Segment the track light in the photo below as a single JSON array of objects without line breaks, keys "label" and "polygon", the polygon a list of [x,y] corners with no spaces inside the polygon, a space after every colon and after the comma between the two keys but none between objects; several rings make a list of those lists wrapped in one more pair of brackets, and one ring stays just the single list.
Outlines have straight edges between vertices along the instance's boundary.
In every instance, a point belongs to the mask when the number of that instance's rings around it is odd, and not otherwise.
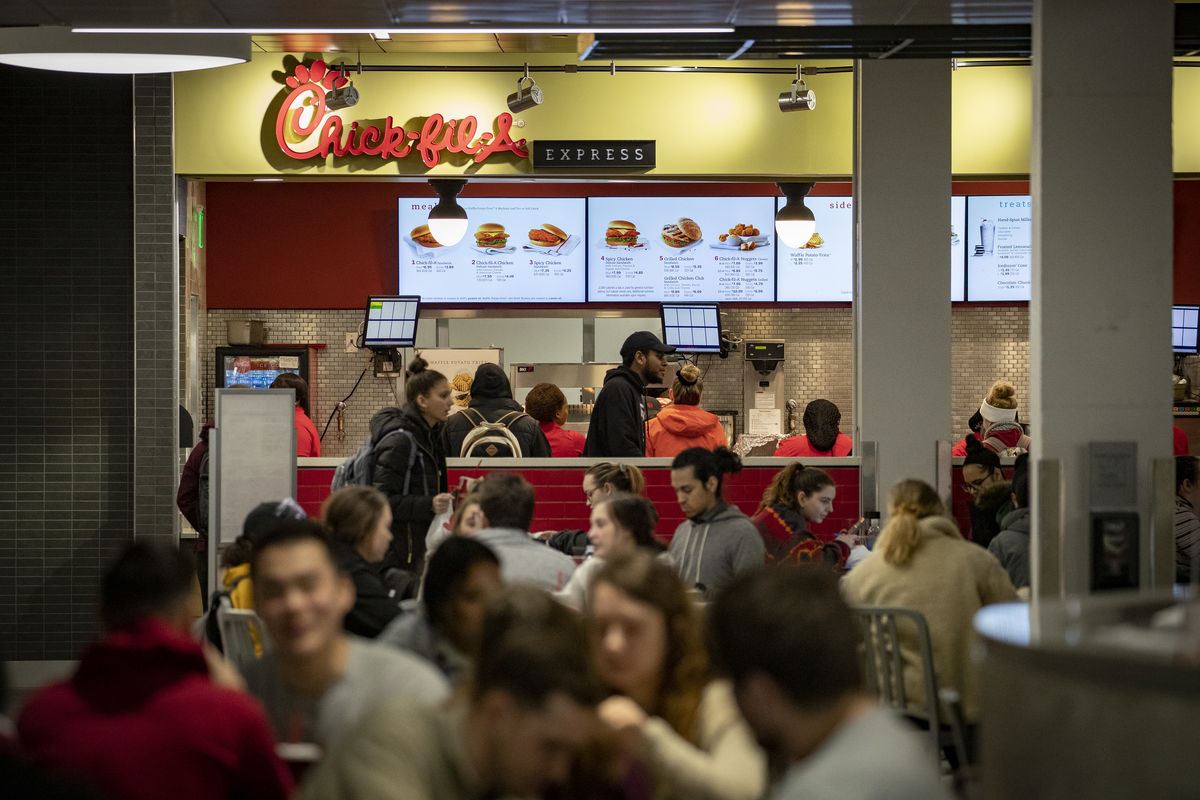
[{"label": "track light", "polygon": [[802,67],[798,64],[796,70],[796,79],[792,82],[790,91],[779,94],[778,101],[780,110],[784,112],[806,110],[814,110],[816,101],[815,93],[808,88],[802,76]]},{"label": "track light", "polygon": [[439,196],[439,203],[429,212],[428,221],[431,235],[440,245],[448,247],[457,244],[463,237],[468,227],[468,214],[456,201],[457,196],[465,186],[467,181],[462,179],[430,179],[429,183]]},{"label": "track light", "polygon": [[512,112],[518,113],[543,103],[544,97],[542,90],[530,76],[528,63],[525,62],[523,76],[517,80],[518,87],[517,91],[507,97],[507,104]]},{"label": "track light", "polygon": [[348,84],[342,87],[334,89],[326,93],[325,98],[327,108],[332,111],[356,105],[359,101],[359,95],[353,84]]},{"label": "track light", "polygon": [[787,199],[787,203],[777,212],[775,226],[777,234],[786,246],[794,249],[804,246],[812,236],[815,230],[815,218],[813,212],[804,204],[804,198],[813,187],[814,183],[778,183],[779,188]]}]

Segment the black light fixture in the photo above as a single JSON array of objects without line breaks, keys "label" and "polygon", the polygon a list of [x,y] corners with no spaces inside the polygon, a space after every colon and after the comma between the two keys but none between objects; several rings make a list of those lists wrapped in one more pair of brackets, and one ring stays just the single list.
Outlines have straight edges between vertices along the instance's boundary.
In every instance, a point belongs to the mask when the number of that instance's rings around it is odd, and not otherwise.
[{"label": "black light fixture", "polygon": [[468,216],[465,210],[457,203],[456,198],[468,181],[462,179],[430,179],[429,183],[439,197],[439,201],[429,213],[428,220],[431,235],[440,245],[448,247],[457,244],[463,237],[468,227]]},{"label": "black light fixture", "polygon": [[781,93],[778,98],[778,104],[781,111],[785,112],[807,110],[814,110],[816,102],[815,93],[808,88],[802,76],[802,67],[798,64],[796,70],[796,77],[791,86],[790,91]]},{"label": "black light fixture", "polygon": [[354,86],[350,83],[340,88],[336,88],[326,93],[325,98],[327,108],[332,111],[356,105],[359,101],[359,94]]},{"label": "black light fixture", "polygon": [[517,91],[507,97],[507,105],[512,112],[518,113],[543,103],[544,97],[542,90],[530,76],[527,61],[524,65],[523,76],[517,80]]},{"label": "black light fixture", "polygon": [[787,200],[786,204],[777,212],[775,226],[778,235],[785,245],[793,249],[804,246],[812,236],[815,230],[815,218],[813,212],[805,205],[804,200],[813,187],[814,183],[781,183],[777,184]]}]

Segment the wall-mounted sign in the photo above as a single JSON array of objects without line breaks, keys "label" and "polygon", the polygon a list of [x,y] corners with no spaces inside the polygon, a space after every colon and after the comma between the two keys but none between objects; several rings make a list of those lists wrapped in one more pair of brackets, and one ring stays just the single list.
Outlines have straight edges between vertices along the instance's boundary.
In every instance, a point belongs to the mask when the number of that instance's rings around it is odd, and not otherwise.
[{"label": "wall-mounted sign", "polygon": [[440,161],[442,151],[472,155],[477,164],[497,152],[511,152],[522,159],[528,157],[524,139],[513,140],[510,135],[513,118],[507,111],[497,116],[495,132],[478,132],[478,120],[473,116],[448,120],[436,113],[426,118],[420,130],[407,131],[388,116],[382,125],[352,122],[344,129],[342,119],[328,109],[325,93],[349,83],[344,73],[330,70],[320,59],[310,65],[299,64],[285,82],[292,89],[279,110],[276,121],[276,140],[284,155],[297,160],[330,156],[376,156],[382,159],[406,157],[415,149],[427,167],[435,167]]},{"label": "wall-mounted sign", "polygon": [[535,140],[532,144],[534,168],[652,168],[656,166],[655,140]]}]

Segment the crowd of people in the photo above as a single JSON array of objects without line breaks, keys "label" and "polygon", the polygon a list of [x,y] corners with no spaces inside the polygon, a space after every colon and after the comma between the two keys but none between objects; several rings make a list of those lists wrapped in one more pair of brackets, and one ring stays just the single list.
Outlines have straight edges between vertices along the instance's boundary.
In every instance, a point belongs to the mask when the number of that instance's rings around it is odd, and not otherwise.
[{"label": "crowd of people", "polygon": [[[887,497],[887,522],[866,558],[849,558],[864,545],[855,531],[819,536],[812,530],[832,512],[838,487],[828,472],[794,461],[776,473],[751,516],[724,497],[724,480],[743,466],[697,403],[704,389],[699,370],[680,369],[673,388],[677,410],[645,425],[638,384],[660,376],[666,348],[651,334],[635,335],[608,401],[609,425],[594,426],[585,442],[562,431],[566,399],[548,383],[530,393],[529,413],[508,425],[522,450],[593,451],[611,442],[671,455],[670,482],[684,519],[666,542],[641,469],[618,459],[596,462],[583,475],[580,500],[590,508],[589,530],[531,533],[538,497],[518,473],[494,469],[457,498],[447,489],[446,454],[463,445],[470,428],[446,423],[452,401],[448,380],[418,360],[411,366],[406,404],[374,415],[370,479],[333,490],[314,520],[291,500],[265,502],[247,515],[241,536],[223,550],[217,607],[254,611],[263,628],[235,666],[218,651],[212,611],[197,620],[187,612],[196,572],[190,556],[164,545],[133,542],[108,567],[99,603],[104,636],[84,652],[73,675],[30,696],[17,719],[14,762],[28,782],[65,781],[63,790],[107,798],[277,797],[446,799],[496,797],[751,800],[948,797],[948,783],[906,717],[878,705],[865,682],[853,605],[913,608],[928,622],[936,680],[961,696],[968,752],[950,754],[967,762],[982,719],[970,620],[984,604],[1015,601],[1030,582],[1028,456],[1018,455],[1011,480],[1005,480],[995,443],[1019,449],[1013,395],[998,384],[981,404],[982,430],[965,441],[964,487],[975,498],[971,541],[960,532],[934,488],[919,480],[900,481]],[[1182,456],[1177,462],[1177,531],[1182,531],[1181,576],[1200,570],[1200,460]],[[790,446],[815,455],[850,452],[833,405],[815,401],[804,413],[807,433]],[[470,406],[492,424],[519,410],[499,369],[477,375]],[[916,715],[926,702],[915,633],[901,630],[899,645],[908,710]]]}]

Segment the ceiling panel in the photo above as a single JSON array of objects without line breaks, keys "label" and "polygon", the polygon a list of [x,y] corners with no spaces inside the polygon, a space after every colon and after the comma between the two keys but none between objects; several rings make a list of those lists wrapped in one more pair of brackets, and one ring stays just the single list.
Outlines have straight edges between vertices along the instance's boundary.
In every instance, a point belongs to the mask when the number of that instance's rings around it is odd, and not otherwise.
[{"label": "ceiling panel", "polygon": [[[121,27],[144,26],[220,26],[229,24],[208,0],[38,0],[41,5],[65,24],[73,26]],[[7,23],[7,1],[0,5],[0,23]],[[257,5],[262,0],[250,0]]]},{"label": "ceiling panel", "polygon": [[62,20],[56,18],[38,3],[33,0],[5,0],[0,8],[0,24],[13,25],[50,25],[61,24]]}]

